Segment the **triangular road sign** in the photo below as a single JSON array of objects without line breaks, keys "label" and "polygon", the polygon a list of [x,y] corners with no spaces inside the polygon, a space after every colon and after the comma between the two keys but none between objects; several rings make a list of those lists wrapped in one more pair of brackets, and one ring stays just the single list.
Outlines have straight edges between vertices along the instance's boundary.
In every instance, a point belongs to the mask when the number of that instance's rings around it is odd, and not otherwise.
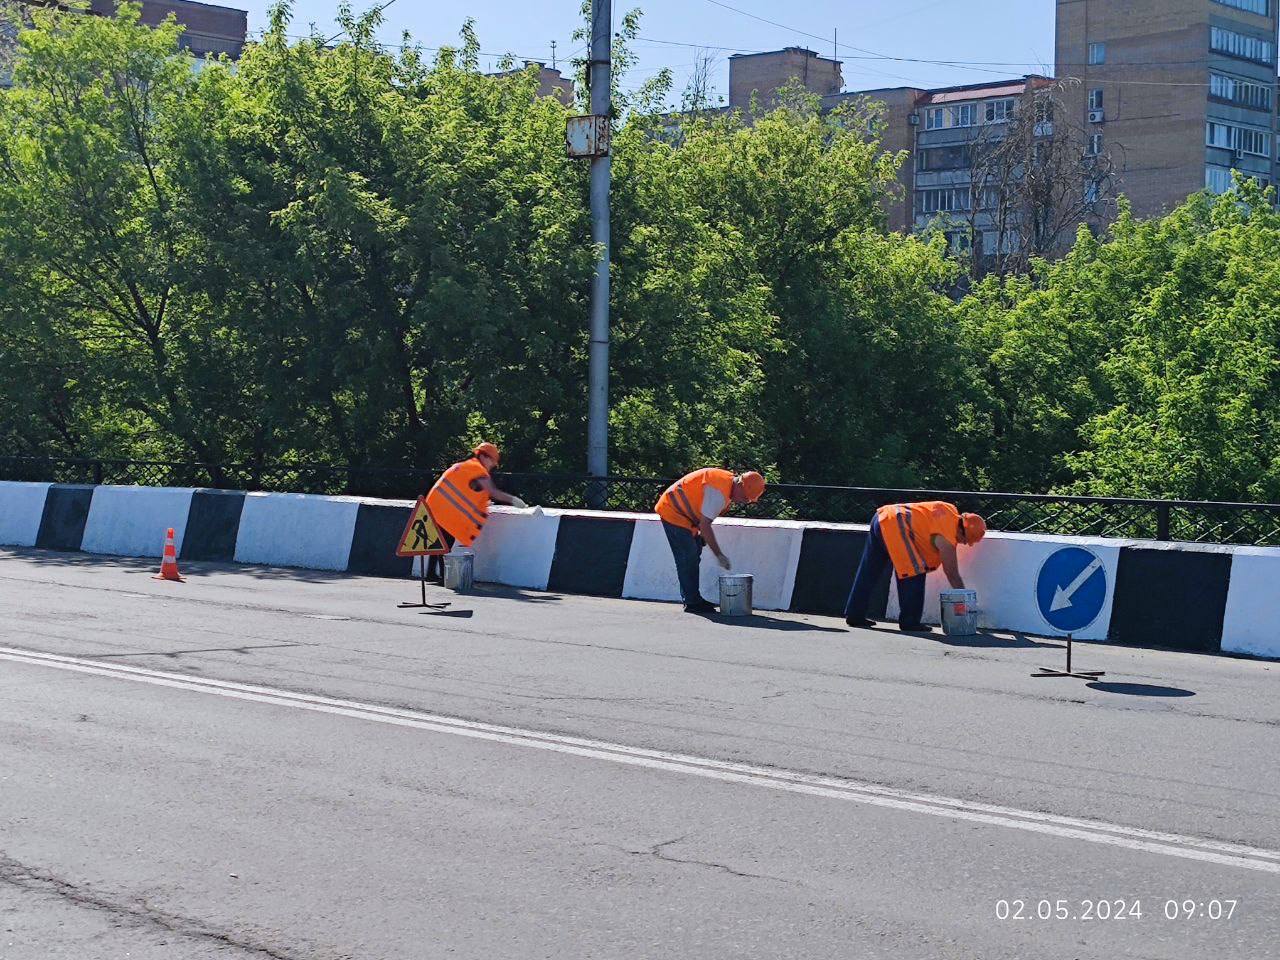
[{"label": "triangular road sign", "polygon": [[397,556],[406,557],[447,554],[449,550],[431,516],[424,496],[419,498],[405,528],[396,551]]}]

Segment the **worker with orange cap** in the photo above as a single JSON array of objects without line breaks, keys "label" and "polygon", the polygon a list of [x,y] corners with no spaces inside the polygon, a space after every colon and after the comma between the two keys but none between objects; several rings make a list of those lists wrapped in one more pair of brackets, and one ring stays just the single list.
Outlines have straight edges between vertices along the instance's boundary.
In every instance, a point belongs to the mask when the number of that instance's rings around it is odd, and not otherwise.
[{"label": "worker with orange cap", "polygon": [[[456,543],[469,548],[481,532],[488,518],[488,508],[491,501],[523,508],[528,505],[519,498],[505,493],[497,488],[490,475],[500,462],[499,450],[493,443],[484,442],[473,448],[472,457],[454,464],[446,470],[427,494],[428,509],[445,542],[452,548]],[[431,577],[439,558],[432,557],[426,574]]]},{"label": "worker with orange cap", "polygon": [[986,522],[974,512],[961,514],[954,504],[938,501],[881,506],[872,518],[864,550],[846,606],[846,623],[852,627],[871,627],[875,622],[867,618],[872,592],[891,564],[896,574],[900,611],[899,630],[913,633],[932,633],[932,628],[921,624],[927,573],[941,567],[953,588],[964,589],[965,585],[959,571],[957,545],[974,546],[986,535]]},{"label": "worker with orange cap", "polygon": [[701,596],[699,584],[700,560],[704,544],[712,550],[722,568],[731,570],[731,562],[719,545],[711,523],[730,507],[730,503],[755,503],[767,487],[760,473],[752,471],[735,476],[731,471],[715,468],[704,468],[688,474],[674,483],[662,494],[655,508],[661,520],[674,557],[681,594],[686,612],[703,613],[713,611],[716,607]]}]

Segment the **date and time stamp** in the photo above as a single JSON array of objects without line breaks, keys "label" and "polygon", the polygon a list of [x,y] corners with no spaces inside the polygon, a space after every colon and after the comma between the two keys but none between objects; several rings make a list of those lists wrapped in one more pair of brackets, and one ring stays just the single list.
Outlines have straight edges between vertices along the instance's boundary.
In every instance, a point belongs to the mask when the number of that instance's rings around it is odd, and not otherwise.
[{"label": "date and time stamp", "polygon": [[1154,919],[1172,922],[1226,922],[1239,915],[1241,900],[1226,898],[1198,899],[1167,899],[1145,900],[1141,898],[1083,899],[1010,898],[996,900],[994,908],[995,920],[1015,922],[1065,921],[1088,922],[1135,922]]}]

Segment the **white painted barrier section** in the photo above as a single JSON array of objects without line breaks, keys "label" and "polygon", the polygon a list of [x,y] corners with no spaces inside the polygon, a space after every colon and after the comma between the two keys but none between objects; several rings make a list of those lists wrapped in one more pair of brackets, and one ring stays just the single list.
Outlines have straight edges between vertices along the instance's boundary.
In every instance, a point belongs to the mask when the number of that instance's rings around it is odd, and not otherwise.
[{"label": "white painted barrier section", "polygon": [[[741,519],[722,519],[715,522],[714,529],[719,543],[734,565],[731,573],[753,575],[753,606],[763,610],[784,610],[789,607],[801,545],[804,525],[796,522]],[[681,595],[671,549],[661,522],[653,515],[637,515],[623,588],[623,598],[679,602]],[[704,550],[700,570],[700,589],[704,598],[714,603],[719,601],[719,577],[724,571],[709,550]]]},{"label": "white painted barrier section", "polygon": [[[723,551],[732,563],[732,571],[724,571],[709,550],[704,550],[700,572],[701,588],[704,597],[714,603],[719,603],[719,576],[725,572],[753,575],[753,607],[763,610],[786,610],[790,605],[803,534],[803,524],[794,522],[741,519],[716,521],[714,531]],[[668,549],[667,563],[674,566]]]},{"label": "white painted barrier section", "polygon": [[1234,550],[1223,627],[1221,646],[1223,652],[1274,658],[1280,658],[1280,548],[1240,547]]},{"label": "white painted barrier section", "polygon": [[94,488],[81,546],[83,552],[138,557],[162,557],[167,528],[174,528],[176,549],[180,554],[194,488],[167,488],[103,485]]},{"label": "white painted barrier section", "polygon": [[[1058,631],[1041,616],[1036,597],[1036,585],[1042,565],[1049,556],[1065,547],[1076,546],[1091,550],[1102,562],[1107,580],[1107,593],[1100,612],[1091,624],[1075,632],[1076,639],[1105,641],[1109,629],[1120,551],[1132,541],[1074,537],[1051,537],[1028,534],[991,533],[973,548],[961,546],[959,550],[960,571],[967,587],[978,591],[981,627],[1004,631],[1042,635],[1058,635]],[[950,588],[945,576],[940,569],[927,578],[923,622],[936,625],[940,623],[940,591]],[[895,587],[891,587],[887,617],[896,621],[900,611]]]},{"label": "white painted barrier section", "polygon": [[234,558],[236,562],[290,566],[311,569],[342,571],[347,568],[360,499],[352,497],[332,497],[315,495],[254,492],[246,495],[242,511]]},{"label": "white painted barrier section", "polygon": [[493,505],[481,536],[474,543],[475,559],[474,576],[475,581],[496,583],[529,589],[543,590],[547,588],[556,542],[560,517],[567,511],[548,509],[524,509]]},{"label": "white painted barrier section", "polygon": [[46,482],[0,482],[0,545],[31,547],[35,545],[43,513],[47,492],[50,484]]},{"label": "white painted barrier section", "polygon": [[660,520],[651,514],[636,521],[624,580],[622,597],[626,598],[665,601],[681,601],[679,585],[670,546]]}]

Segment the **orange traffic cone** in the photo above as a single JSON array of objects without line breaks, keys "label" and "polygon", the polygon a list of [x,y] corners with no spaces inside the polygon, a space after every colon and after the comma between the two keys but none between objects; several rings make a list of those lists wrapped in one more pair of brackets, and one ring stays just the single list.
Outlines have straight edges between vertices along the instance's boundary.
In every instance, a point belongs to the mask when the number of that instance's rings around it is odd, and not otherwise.
[{"label": "orange traffic cone", "polygon": [[180,574],[177,562],[174,529],[168,527],[164,547],[161,572],[152,579],[185,582]]}]

